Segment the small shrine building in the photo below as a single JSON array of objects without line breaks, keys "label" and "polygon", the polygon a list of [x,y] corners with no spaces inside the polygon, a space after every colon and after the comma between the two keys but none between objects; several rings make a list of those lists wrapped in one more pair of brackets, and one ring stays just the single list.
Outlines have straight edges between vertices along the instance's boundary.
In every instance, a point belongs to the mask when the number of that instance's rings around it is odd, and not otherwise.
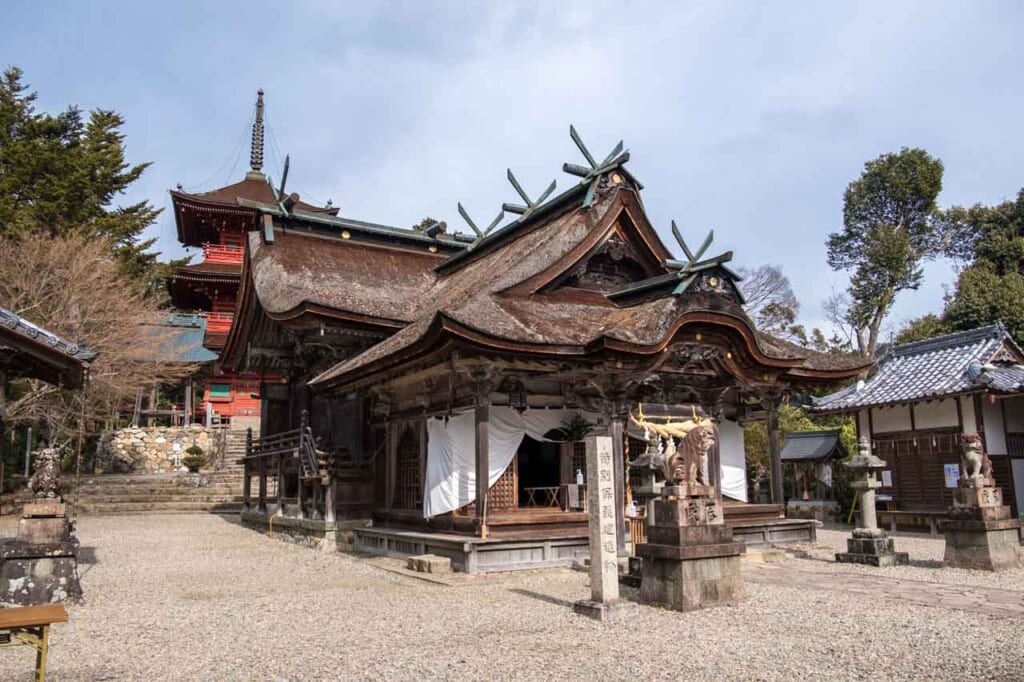
[{"label": "small shrine building", "polygon": [[878,492],[880,522],[895,526],[928,526],[937,533],[937,522],[951,505],[957,481],[961,445],[966,434],[978,433],[991,460],[994,477],[1015,515],[1024,510],[1024,355],[1002,324],[996,324],[893,347],[879,358],[870,376],[838,392],[815,400],[811,409],[819,413],[856,415],[858,435],[871,438],[873,453],[889,464],[882,476],[884,485]]}]

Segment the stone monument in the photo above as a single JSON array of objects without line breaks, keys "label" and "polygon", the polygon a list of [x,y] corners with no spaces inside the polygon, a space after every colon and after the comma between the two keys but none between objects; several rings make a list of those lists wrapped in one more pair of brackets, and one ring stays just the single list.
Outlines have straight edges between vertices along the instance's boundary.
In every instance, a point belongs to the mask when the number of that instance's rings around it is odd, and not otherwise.
[{"label": "stone monument", "polygon": [[636,553],[642,560],[640,601],[645,604],[685,611],[741,601],[747,597],[741,574],[741,556],[745,546],[733,538],[730,530],[724,525],[722,509],[714,488],[706,479],[708,454],[715,444],[714,423],[709,419],[695,418],[679,427],[683,433],[677,448],[676,437],[669,435],[662,446],[662,436],[656,434],[649,442],[647,464],[662,467],[665,481],[660,497],[652,501],[653,514],[647,526],[647,542],[636,546]]},{"label": "stone monument", "polygon": [[35,497],[24,505],[16,538],[0,543],[0,607],[44,604],[79,598],[81,594],[77,570],[78,541],[73,534],[73,528],[59,494],[60,480],[60,463],[58,450],[47,448],[36,453],[34,472],[29,481],[29,490]]},{"label": "stone monument", "polygon": [[1018,567],[1021,561],[1020,536],[1021,520],[1012,517],[1010,507],[1003,504],[1002,489],[995,485],[990,460],[977,433],[966,433],[962,438],[959,486],[953,491],[953,502],[944,525],[946,541],[944,564],[950,567],[998,571]]},{"label": "stone monument", "polygon": [[635,607],[635,603],[622,600],[619,595],[616,524],[612,440],[607,436],[595,437],[585,438],[588,496],[590,555],[590,569],[591,599],[576,602],[574,608],[575,612],[603,621],[618,619]]},{"label": "stone monument", "polygon": [[887,463],[871,453],[870,440],[863,436],[859,441],[859,453],[845,464],[852,470],[854,478],[851,485],[859,494],[861,514],[860,526],[853,531],[852,537],[847,540],[848,552],[835,554],[837,562],[846,563],[856,563],[882,567],[907,564],[909,560],[908,553],[894,551],[894,540],[888,536],[886,532],[878,527],[876,514],[875,489],[882,485],[877,473],[886,468]]}]

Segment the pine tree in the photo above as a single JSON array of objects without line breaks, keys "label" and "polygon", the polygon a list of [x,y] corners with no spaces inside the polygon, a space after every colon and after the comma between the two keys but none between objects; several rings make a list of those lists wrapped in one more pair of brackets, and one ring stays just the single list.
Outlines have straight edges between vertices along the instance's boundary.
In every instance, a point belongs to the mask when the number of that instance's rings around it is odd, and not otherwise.
[{"label": "pine tree", "polygon": [[145,201],[126,206],[115,206],[114,201],[149,168],[149,163],[131,165],[126,160],[122,117],[113,111],[98,109],[90,112],[87,121],[74,105],[56,115],[38,112],[34,106],[38,96],[22,82],[22,70],[9,66],[0,79],[0,238],[16,238],[31,234],[44,234],[55,238],[75,234],[90,238],[106,238],[125,273],[146,283],[151,291],[158,288],[155,282],[161,275],[157,253],[150,251],[156,240],[143,238],[144,229],[153,224],[161,211]]}]

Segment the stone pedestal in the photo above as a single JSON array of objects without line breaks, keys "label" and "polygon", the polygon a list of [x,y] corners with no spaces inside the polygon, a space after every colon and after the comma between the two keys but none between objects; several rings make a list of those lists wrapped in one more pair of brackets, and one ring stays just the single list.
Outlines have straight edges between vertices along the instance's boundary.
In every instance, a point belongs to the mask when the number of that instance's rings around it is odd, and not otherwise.
[{"label": "stone pedestal", "polygon": [[895,551],[893,539],[882,529],[874,529],[857,529],[853,531],[852,537],[847,540],[848,552],[836,554],[836,561],[842,563],[855,563],[883,567],[909,564],[908,553]]},{"label": "stone pedestal", "polygon": [[645,604],[683,611],[687,611],[741,601],[747,597],[742,578],[740,556],[744,551],[744,545],[733,538],[730,530],[723,525],[721,505],[714,499],[714,488],[702,485],[665,486],[661,498],[653,502],[654,513],[647,529],[648,542],[636,546],[636,554],[643,559],[640,601]]},{"label": "stone pedestal", "polygon": [[17,538],[0,544],[0,606],[22,606],[52,603],[79,598],[81,594],[77,570],[77,555],[78,543],[71,531],[71,525],[66,515],[66,506],[57,499],[49,498],[26,503],[19,524]]},{"label": "stone pedestal", "polygon": [[1021,565],[1020,531],[1022,521],[1012,517],[1010,507],[1003,504],[1002,490],[994,485],[994,480],[989,477],[966,481],[965,485],[954,490],[954,500],[944,525],[946,540],[944,564],[950,567],[994,571],[1012,569]]}]

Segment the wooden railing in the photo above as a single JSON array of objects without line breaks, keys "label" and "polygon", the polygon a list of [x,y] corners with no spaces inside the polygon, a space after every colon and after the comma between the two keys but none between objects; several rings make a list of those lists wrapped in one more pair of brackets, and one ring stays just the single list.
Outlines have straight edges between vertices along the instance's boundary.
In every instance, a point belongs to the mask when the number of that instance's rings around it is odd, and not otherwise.
[{"label": "wooden railing", "polygon": [[205,262],[216,263],[241,264],[243,259],[243,252],[241,246],[210,244],[202,244],[202,248]]},{"label": "wooden railing", "polygon": [[271,435],[257,440],[247,437],[246,450],[246,459],[258,459],[270,456],[288,456],[299,459],[300,477],[306,479],[319,477],[321,468],[321,457],[327,454],[317,449],[316,442],[312,429],[308,424],[308,414],[303,410],[300,428]]},{"label": "wooden railing", "polygon": [[209,312],[206,318],[206,329],[207,333],[229,333],[233,319],[233,315],[229,313],[215,312]]}]

